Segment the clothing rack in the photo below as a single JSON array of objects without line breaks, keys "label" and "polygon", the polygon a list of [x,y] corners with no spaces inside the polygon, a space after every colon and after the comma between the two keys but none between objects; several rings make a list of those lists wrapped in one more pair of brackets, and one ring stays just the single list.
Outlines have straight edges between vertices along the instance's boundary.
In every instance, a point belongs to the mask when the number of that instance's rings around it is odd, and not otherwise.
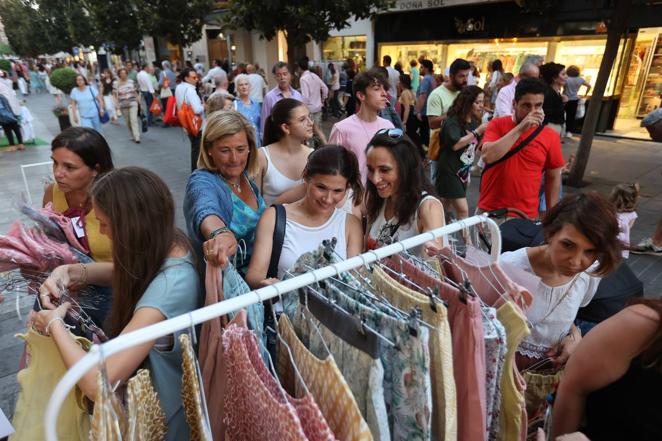
[{"label": "clothing rack", "polygon": [[476,225],[485,223],[489,227],[492,242],[491,255],[494,260],[498,260],[501,248],[501,235],[498,225],[491,219],[484,215],[477,215],[365,253],[331,265],[258,289],[231,299],[225,300],[117,337],[100,345],[94,345],[86,355],[69,369],[57,385],[49,401],[45,415],[46,440],[51,441],[58,441],[56,431],[58,414],[63,403],[70,391],[88,371],[108,357],[123,350],[142,344],[210,320],[272,298],[357,268],[407,250],[443,236],[451,234]]}]

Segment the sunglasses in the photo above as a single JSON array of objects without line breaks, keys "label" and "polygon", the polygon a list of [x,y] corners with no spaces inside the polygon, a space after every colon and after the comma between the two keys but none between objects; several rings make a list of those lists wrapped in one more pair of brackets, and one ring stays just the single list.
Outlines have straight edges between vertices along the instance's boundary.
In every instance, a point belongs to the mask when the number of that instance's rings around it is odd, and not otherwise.
[{"label": "sunglasses", "polygon": [[378,130],[375,134],[375,136],[380,136],[385,135],[394,140],[398,140],[402,138],[404,134],[404,130],[397,128],[385,128]]}]

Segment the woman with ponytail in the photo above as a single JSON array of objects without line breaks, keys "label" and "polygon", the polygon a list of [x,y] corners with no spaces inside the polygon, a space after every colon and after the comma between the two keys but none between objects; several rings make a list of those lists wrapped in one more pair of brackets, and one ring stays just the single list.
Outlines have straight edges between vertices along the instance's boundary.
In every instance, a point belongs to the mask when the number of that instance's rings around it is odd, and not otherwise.
[{"label": "woman with ponytail", "polygon": [[[313,123],[308,109],[302,102],[291,98],[285,98],[276,103],[265,122],[264,130],[263,147],[258,150],[258,161],[259,169],[255,179],[268,207],[272,204],[277,198],[287,191],[302,184],[302,174],[308,157],[312,150],[304,143],[313,137]],[[294,197],[288,199],[295,200],[300,197]],[[301,195],[295,190],[293,194]]]}]

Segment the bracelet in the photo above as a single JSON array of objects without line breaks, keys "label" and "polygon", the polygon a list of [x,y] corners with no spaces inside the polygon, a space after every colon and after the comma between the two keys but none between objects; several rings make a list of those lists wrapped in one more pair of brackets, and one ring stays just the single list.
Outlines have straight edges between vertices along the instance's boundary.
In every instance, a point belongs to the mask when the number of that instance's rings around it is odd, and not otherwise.
[{"label": "bracelet", "polygon": [[50,335],[50,327],[53,323],[57,321],[61,321],[64,327],[68,329],[69,329],[69,325],[68,325],[64,322],[63,318],[59,317],[53,317],[48,323],[45,329],[45,333],[46,335]]},{"label": "bracelet", "polygon": [[81,285],[86,285],[87,279],[87,268],[85,264],[81,263],[78,264],[82,266],[81,267],[82,275],[78,283]]},{"label": "bracelet", "polygon": [[208,238],[208,240],[210,240],[221,234],[228,232],[232,232],[231,231],[227,226],[223,226],[211,232]]}]

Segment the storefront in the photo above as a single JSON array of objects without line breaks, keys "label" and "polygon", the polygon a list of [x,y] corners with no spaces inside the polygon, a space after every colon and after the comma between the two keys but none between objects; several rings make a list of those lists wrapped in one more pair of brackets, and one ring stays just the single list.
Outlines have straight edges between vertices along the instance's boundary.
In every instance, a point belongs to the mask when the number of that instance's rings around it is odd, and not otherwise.
[{"label": "storefront", "polygon": [[[400,61],[405,71],[409,71],[409,62],[422,56],[433,61],[436,73],[443,73],[454,59],[463,58],[472,61],[481,73],[477,84],[484,85],[491,61],[498,58],[502,61],[506,72],[516,73],[526,59],[537,58],[543,62],[555,61],[569,66],[574,64],[580,68],[581,74],[594,87],[606,43],[606,28],[602,22],[588,19],[590,12],[579,5],[573,11],[563,11],[561,7],[545,18],[533,13],[524,13],[513,1],[486,4],[380,14],[375,22],[375,43],[378,60],[388,53],[395,61]],[[658,39],[659,31],[647,29],[638,33],[634,32],[622,40],[604,96],[603,117],[598,130],[613,129],[617,112],[619,118],[637,118],[659,105],[662,82],[662,37]],[[409,29],[417,29],[421,32],[411,33]],[[571,15],[575,20],[565,18]]]},{"label": "storefront", "polygon": [[367,35],[355,35],[351,36],[337,36],[331,37],[322,43],[322,59],[336,61],[352,59],[358,67],[364,66],[366,61],[367,39]]}]

